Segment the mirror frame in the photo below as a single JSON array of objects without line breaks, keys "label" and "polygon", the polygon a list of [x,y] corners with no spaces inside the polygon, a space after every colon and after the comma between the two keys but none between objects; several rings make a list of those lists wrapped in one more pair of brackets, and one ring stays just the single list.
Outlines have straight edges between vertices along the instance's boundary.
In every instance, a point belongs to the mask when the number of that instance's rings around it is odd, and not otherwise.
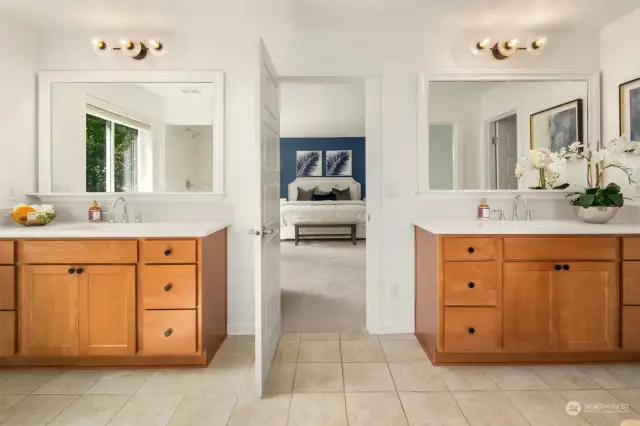
[{"label": "mirror frame", "polygon": [[[495,81],[515,82],[530,81],[582,81],[587,83],[586,118],[588,124],[584,142],[589,145],[600,140],[601,136],[600,109],[600,75],[598,71],[588,72],[554,71],[537,71],[514,70],[510,71],[491,71],[475,72],[455,71],[439,73],[418,73],[418,91],[417,162],[417,171],[416,194],[451,194],[461,192],[507,192],[503,190],[490,190],[486,189],[470,190],[429,190],[429,86],[431,82],[472,82]],[[482,155],[485,159],[488,155],[488,151],[483,143]],[[540,193],[540,191],[525,189],[511,192],[533,192]],[[487,184],[488,174],[484,170],[483,179]]]},{"label": "mirror frame", "polygon": [[[38,192],[33,195],[52,194],[52,157],[51,88],[53,83],[202,83],[213,84],[214,94],[212,113],[212,123],[218,123],[213,126],[213,190],[209,192],[198,192],[172,193],[164,192],[142,193],[126,193],[127,196],[168,194],[175,195],[225,195],[225,117],[224,113],[225,97],[224,72],[218,71],[115,71],[45,71],[38,73]],[[72,195],[89,194],[97,194],[84,192]],[[108,196],[112,193],[100,193]]]}]

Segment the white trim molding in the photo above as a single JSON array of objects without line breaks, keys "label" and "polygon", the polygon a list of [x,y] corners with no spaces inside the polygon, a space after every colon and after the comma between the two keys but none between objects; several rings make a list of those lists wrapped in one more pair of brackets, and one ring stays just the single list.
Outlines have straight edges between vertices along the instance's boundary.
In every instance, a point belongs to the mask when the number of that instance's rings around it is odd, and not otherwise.
[{"label": "white trim molding", "polygon": [[[214,94],[212,113],[213,133],[213,191],[207,195],[216,194],[220,195],[225,193],[225,132],[225,87],[223,71],[135,71],[122,70],[118,71],[42,71],[38,75],[38,194],[51,194],[52,188],[52,148],[51,131],[52,127],[51,118],[51,86],[55,83],[208,83],[213,84]],[[184,193],[190,196],[195,194]]]},{"label": "white trim molding", "polygon": [[[584,142],[588,144],[597,143],[601,137],[600,100],[600,73],[595,70],[590,72],[580,71],[552,70],[512,70],[502,71],[487,70],[470,72],[464,71],[451,71],[431,74],[423,73],[418,73],[418,134],[416,150],[417,171],[416,194],[437,194],[443,191],[429,191],[429,177],[428,173],[429,155],[429,82],[445,82],[522,81],[583,81],[587,83],[587,98],[585,119],[588,123]],[[487,149],[483,143],[482,154],[486,159]],[[485,193],[493,190],[481,190]]]}]

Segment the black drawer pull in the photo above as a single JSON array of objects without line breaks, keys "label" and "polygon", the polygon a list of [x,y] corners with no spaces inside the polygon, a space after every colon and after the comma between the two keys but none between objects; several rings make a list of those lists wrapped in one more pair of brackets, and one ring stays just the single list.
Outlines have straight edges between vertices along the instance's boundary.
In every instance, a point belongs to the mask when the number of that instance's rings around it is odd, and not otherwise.
[{"label": "black drawer pull", "polygon": [[170,256],[172,254],[172,250],[170,249],[168,249],[164,251],[164,255],[166,256]]},{"label": "black drawer pull", "polygon": [[82,274],[84,271],[84,269],[80,267],[77,269],[77,274]]},{"label": "black drawer pull", "polygon": [[77,271],[73,268],[69,268],[68,270],[68,274],[73,274]]},{"label": "black drawer pull", "polygon": [[561,265],[555,265],[555,270],[559,271],[563,268],[562,267]]},{"label": "black drawer pull", "polygon": [[474,334],[475,332],[475,328],[471,327],[468,328],[468,333],[470,334]]},{"label": "black drawer pull", "polygon": [[475,248],[473,247],[469,247],[468,249],[468,253],[473,254],[475,252]]},{"label": "black drawer pull", "polygon": [[566,271],[570,270],[570,266],[568,264],[564,264],[566,265],[563,265],[563,269]]},{"label": "black drawer pull", "polygon": [[475,283],[473,282],[469,282],[468,285],[469,288],[471,289],[475,288]]},{"label": "black drawer pull", "polygon": [[164,291],[166,292],[170,292],[172,290],[173,286],[171,283],[168,283],[168,284],[164,286]]},{"label": "black drawer pull", "polygon": [[173,329],[169,328],[171,329],[167,329],[164,333],[164,336],[167,338],[171,336],[173,333]]}]

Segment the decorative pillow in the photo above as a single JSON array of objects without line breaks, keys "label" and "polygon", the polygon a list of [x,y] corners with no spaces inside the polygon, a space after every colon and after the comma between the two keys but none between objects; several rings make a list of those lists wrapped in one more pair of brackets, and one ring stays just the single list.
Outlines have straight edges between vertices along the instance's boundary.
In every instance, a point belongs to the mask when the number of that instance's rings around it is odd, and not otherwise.
[{"label": "decorative pillow", "polygon": [[316,188],[315,187],[311,189],[307,190],[301,189],[303,188],[298,187],[297,190],[297,201],[311,201],[313,200],[313,196]]},{"label": "decorative pillow", "polygon": [[313,199],[315,201],[336,201],[336,196],[333,192],[327,193],[320,192],[316,191],[314,194]]},{"label": "decorative pillow", "polygon": [[350,192],[350,188],[345,188],[347,189],[342,190],[335,188],[332,191],[338,201],[345,201],[352,200]]}]

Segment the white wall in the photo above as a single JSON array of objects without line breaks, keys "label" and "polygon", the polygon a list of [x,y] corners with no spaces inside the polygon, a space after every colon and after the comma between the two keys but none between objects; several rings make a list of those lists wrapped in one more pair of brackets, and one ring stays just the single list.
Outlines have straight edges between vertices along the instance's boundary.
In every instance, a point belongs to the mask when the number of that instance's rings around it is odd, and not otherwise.
[{"label": "white wall", "polygon": [[0,16],[0,108],[0,217],[0,223],[4,222],[5,215],[2,210],[24,201],[24,194],[35,190],[37,181],[36,134],[35,118],[36,112],[37,37],[35,31],[13,18]]},{"label": "white wall", "polygon": [[[165,166],[165,188],[167,192],[211,192],[213,187],[212,181],[213,175],[212,161],[213,155],[212,147],[213,131],[212,126],[203,126],[165,125],[165,151],[166,155]],[[191,133],[187,132],[187,127],[197,133],[197,137],[192,137]],[[185,187],[187,179],[193,185],[188,191]]]},{"label": "white wall", "polygon": [[310,82],[282,82],[281,87],[281,137],[362,137],[365,133],[365,104],[364,83],[359,81],[349,82]]}]

